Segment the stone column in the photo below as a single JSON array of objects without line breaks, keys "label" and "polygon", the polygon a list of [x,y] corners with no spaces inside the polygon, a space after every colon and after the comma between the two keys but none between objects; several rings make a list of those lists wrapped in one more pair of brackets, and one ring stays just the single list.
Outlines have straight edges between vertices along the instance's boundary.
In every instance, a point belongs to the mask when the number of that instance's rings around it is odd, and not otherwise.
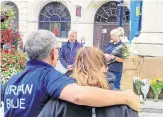
[{"label": "stone column", "polygon": [[142,26],[141,33],[138,37],[133,40],[134,46],[135,49],[138,50],[139,54],[143,56],[155,56],[159,57],[163,56],[163,51],[162,53],[163,47],[163,0],[143,0],[142,15]]}]

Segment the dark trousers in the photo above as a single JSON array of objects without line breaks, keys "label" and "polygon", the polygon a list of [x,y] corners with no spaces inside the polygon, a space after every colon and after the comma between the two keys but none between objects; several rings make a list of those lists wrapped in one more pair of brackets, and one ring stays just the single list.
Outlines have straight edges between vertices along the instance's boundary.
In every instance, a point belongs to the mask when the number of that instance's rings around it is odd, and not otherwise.
[{"label": "dark trousers", "polygon": [[114,84],[116,77],[112,72],[108,71],[107,70],[107,75],[106,79],[110,87],[110,89],[114,89],[114,87],[115,89]]},{"label": "dark trousers", "polygon": [[114,87],[118,89],[120,89],[120,85],[122,74],[122,72],[109,71],[112,72],[116,77],[114,84]]}]

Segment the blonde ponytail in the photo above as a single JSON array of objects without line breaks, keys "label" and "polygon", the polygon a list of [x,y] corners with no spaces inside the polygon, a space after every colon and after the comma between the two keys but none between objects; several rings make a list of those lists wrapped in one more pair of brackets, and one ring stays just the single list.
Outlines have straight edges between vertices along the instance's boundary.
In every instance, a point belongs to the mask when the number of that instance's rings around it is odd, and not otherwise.
[{"label": "blonde ponytail", "polygon": [[117,28],[110,31],[110,35],[116,35],[120,37],[124,37],[125,35],[124,28],[120,27]]},{"label": "blonde ponytail", "polygon": [[125,33],[124,28],[120,27],[118,27],[117,30],[118,30],[118,34],[120,37],[124,37],[125,35]]}]

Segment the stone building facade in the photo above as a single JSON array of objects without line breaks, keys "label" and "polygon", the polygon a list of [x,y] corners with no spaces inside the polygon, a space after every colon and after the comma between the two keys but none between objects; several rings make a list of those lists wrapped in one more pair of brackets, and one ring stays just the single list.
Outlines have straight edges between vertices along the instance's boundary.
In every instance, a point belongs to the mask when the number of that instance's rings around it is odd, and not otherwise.
[{"label": "stone building facade", "polygon": [[[78,34],[78,41],[81,42],[81,41],[87,46],[98,46],[102,49],[104,49],[106,45],[110,40],[109,34],[110,30],[119,26],[119,15],[118,13],[120,0],[1,0],[1,2],[10,2],[14,3],[18,10],[17,23],[22,34],[25,35],[29,32],[42,28],[50,30],[56,34],[58,40],[58,44],[61,46],[63,42],[67,41],[67,34],[68,30],[73,29],[77,30]],[[163,77],[163,51],[163,22],[163,0],[143,0],[142,13],[142,28],[139,36],[133,39],[133,48],[139,52],[137,57],[132,57],[126,60],[124,64],[123,78],[122,83],[122,89],[133,88],[132,81],[133,76],[139,76],[142,78],[146,78]],[[130,28],[130,20],[129,16],[132,9],[130,9],[130,0],[124,0],[123,26],[126,32],[126,36],[129,36]]]}]

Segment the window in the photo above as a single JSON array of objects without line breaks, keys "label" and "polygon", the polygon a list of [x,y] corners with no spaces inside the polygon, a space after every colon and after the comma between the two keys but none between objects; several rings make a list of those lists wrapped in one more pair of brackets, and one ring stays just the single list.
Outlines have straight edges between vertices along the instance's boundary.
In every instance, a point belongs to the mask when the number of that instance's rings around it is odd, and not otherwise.
[{"label": "window", "polygon": [[58,37],[62,37],[60,38],[64,37],[63,38],[68,36],[68,32],[70,29],[71,21],[71,17],[69,12],[65,5],[62,4],[58,2],[53,2],[48,4],[47,4],[41,11],[39,15],[39,29],[46,29],[51,31]]},{"label": "window", "polygon": [[[97,12],[95,16],[95,23],[103,23],[114,22],[118,22],[119,20],[119,14],[120,10],[118,6],[119,2],[113,1],[112,2],[108,2],[100,7]],[[129,22],[129,11],[127,7],[124,7],[123,17],[123,21],[125,22]]]}]

